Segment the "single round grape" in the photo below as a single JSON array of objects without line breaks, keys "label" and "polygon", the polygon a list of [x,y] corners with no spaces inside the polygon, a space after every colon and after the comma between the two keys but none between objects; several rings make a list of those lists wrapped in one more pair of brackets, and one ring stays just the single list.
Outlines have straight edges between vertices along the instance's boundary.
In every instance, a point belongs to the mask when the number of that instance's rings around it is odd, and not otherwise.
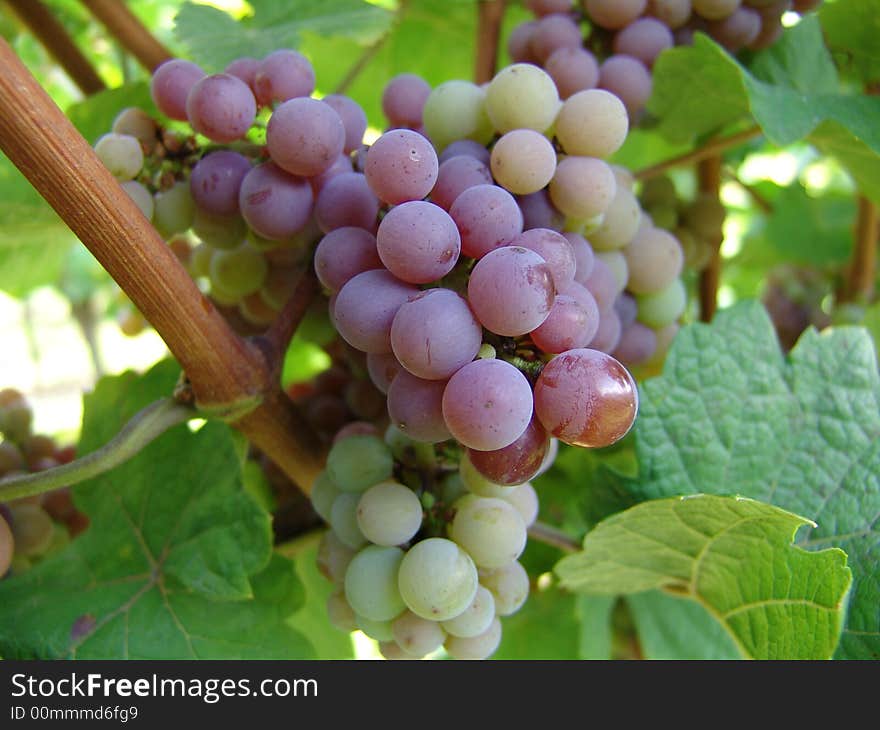
[{"label": "single round grape", "polygon": [[379,432],[375,425],[365,421],[352,421],[343,426],[332,439],[331,446],[344,439],[352,436],[361,435],[378,436]]},{"label": "single round grape", "polygon": [[618,150],[625,140],[629,129],[629,122],[626,107],[613,93],[600,89],[590,89],[574,93],[563,103],[556,119],[555,128],[556,136],[566,154],[602,158],[608,157]]},{"label": "single round grape", "polygon": [[358,527],[356,513],[360,495],[353,493],[340,493],[334,501],[331,510],[330,524],[333,532],[342,544],[353,550],[358,550],[366,544],[367,540]]},{"label": "single round grape", "polygon": [[340,492],[332,481],[326,471],[322,471],[315,480],[310,496],[311,503],[316,513],[324,520],[328,522],[333,502]]},{"label": "single round grape", "polygon": [[397,278],[410,283],[423,284],[438,280],[450,272],[458,260],[461,248],[460,236],[454,220],[439,206],[427,201],[410,201],[394,207],[383,218],[376,235],[379,256],[384,264]]},{"label": "single round grape", "polygon": [[326,470],[329,477],[341,492],[353,493],[362,492],[372,486],[390,478],[393,470],[393,459],[388,448],[380,438],[373,436],[354,436],[338,442],[331,448],[327,458]]},{"label": "single round grape", "polygon": [[412,200],[420,200],[427,196],[437,180],[439,164],[435,150],[427,138],[415,131],[403,129],[396,129],[385,133],[373,143],[368,152],[364,173],[370,187],[381,201],[393,205]]},{"label": "single round grape", "polygon": [[223,216],[230,216],[239,212],[239,193],[243,179],[251,169],[251,162],[241,154],[228,150],[219,150],[206,155],[195,164],[190,177],[190,190],[196,205],[213,214]]},{"label": "single round grape", "polygon": [[726,209],[716,196],[709,194],[701,194],[685,208],[682,215],[684,224],[697,236],[711,241],[721,238],[723,234],[723,227],[726,216]]},{"label": "single round grape", "polygon": [[547,130],[554,121],[560,104],[557,90],[552,78],[542,69],[530,64],[517,63],[507,67],[498,72],[487,87],[485,95],[486,111],[495,129],[499,132],[504,133],[516,129],[531,129],[541,133]]},{"label": "single round grape", "polygon": [[332,291],[337,292],[352,278],[362,272],[375,269],[382,269],[382,262],[379,256],[375,237],[368,231],[361,228],[343,227],[331,231],[322,238],[314,254],[314,263],[316,275],[323,286]]},{"label": "single round grape", "polygon": [[588,345],[590,349],[597,350],[609,354],[613,352],[618,346],[622,333],[622,325],[619,316],[613,307],[601,313],[597,333]]},{"label": "single round grape", "polygon": [[411,657],[423,657],[435,651],[441,647],[446,638],[446,633],[439,623],[418,616],[410,611],[406,611],[392,622],[392,631],[396,644]]},{"label": "single round grape", "polygon": [[438,172],[438,179],[431,193],[431,201],[443,209],[448,211],[460,194],[469,188],[479,185],[491,185],[493,181],[491,170],[480,160],[470,155],[459,155],[441,162]]},{"label": "single round grape", "polygon": [[468,638],[462,638],[454,636],[449,636],[444,645],[446,650],[453,658],[461,660],[479,660],[488,659],[497,649],[500,644],[502,633],[501,622],[494,617],[489,627],[483,634]]},{"label": "single round grape", "polygon": [[527,528],[534,524],[537,518],[539,510],[539,502],[537,494],[531,483],[527,482],[513,488],[509,493],[503,497],[507,501],[518,511],[524,522]]},{"label": "single round grape", "polygon": [[632,377],[625,367],[612,357],[596,350],[581,348],[562,353],[546,364],[534,387],[535,413],[547,431],[565,443],[590,448],[609,446],[624,436],[632,427],[638,408],[638,390]]},{"label": "single round grape", "polygon": [[407,543],[420,529],[422,521],[422,507],[418,497],[410,488],[393,481],[384,481],[369,488],[361,497],[357,510],[357,521],[362,533],[370,542],[384,546],[393,546]]},{"label": "single round grape", "polygon": [[206,76],[205,72],[194,63],[180,59],[171,59],[164,62],[154,70],[151,80],[151,96],[160,112],[169,118],[181,121],[187,121],[186,103],[188,95],[195,84]]},{"label": "single round grape", "polygon": [[378,641],[378,648],[379,652],[385,660],[391,661],[396,660],[402,660],[411,661],[416,658],[408,654],[394,641]]},{"label": "single round grape", "polygon": [[629,275],[628,289],[637,294],[647,294],[665,289],[678,277],[682,270],[684,258],[680,243],[673,235],[659,228],[648,228],[638,233],[624,251],[628,263]]},{"label": "single round grape", "polygon": [[[319,571],[331,582],[339,585],[343,583],[348,566],[355,555],[357,548],[353,548],[344,543],[334,530],[327,530],[323,534],[318,547],[316,560]],[[363,539],[359,533],[351,531],[355,537],[359,547]],[[342,517],[344,509],[340,506],[338,518]],[[352,500],[346,499],[342,502],[346,505]]]},{"label": "single round grape", "polygon": [[95,145],[94,150],[99,159],[117,180],[124,181],[133,179],[140,171],[143,166],[144,160],[143,152],[139,141],[134,137],[129,135],[113,133],[109,133],[102,136]]},{"label": "single round grape", "polygon": [[478,588],[478,577],[476,567],[470,556],[452,541],[442,538],[429,538],[414,545],[404,556],[398,572],[398,587],[406,605],[415,615],[434,621],[446,621],[464,612],[473,600]]},{"label": "single round grape", "polygon": [[370,545],[359,552],[350,563],[345,578],[345,593],[346,599],[356,614],[374,621],[388,621],[393,619],[406,609],[397,585],[398,573],[405,553],[399,548]]},{"label": "single round grape", "polygon": [[501,567],[517,559],[525,547],[527,536],[526,527],[519,512],[509,503],[502,499],[468,496],[455,503],[456,513],[450,527],[449,534],[454,541],[467,551],[478,567],[489,568]]},{"label": "single round grape", "polygon": [[[245,221],[240,215],[228,216],[216,216],[193,205],[194,211],[192,222],[192,229],[199,239],[215,249],[229,250],[242,245],[247,235],[247,225]],[[189,195],[188,186],[184,183],[178,183],[187,188],[187,195]]]},{"label": "single round grape", "polygon": [[239,193],[239,204],[242,215],[252,229],[265,238],[277,240],[289,238],[305,227],[312,212],[314,199],[312,189],[308,182],[303,178],[289,174],[273,163],[268,161],[254,168],[247,173],[242,181]]},{"label": "single round grape", "polygon": [[657,336],[654,330],[638,322],[634,322],[622,331],[621,337],[616,348],[613,353],[614,357],[628,367],[641,364],[648,361],[653,355],[657,348]]},{"label": "single round grape", "polygon": [[540,476],[548,471],[554,464],[559,452],[559,440],[555,438],[551,438],[550,442],[550,446],[539,470],[537,476]]},{"label": "single round grape", "polygon": [[398,280],[386,270],[370,270],[358,274],[348,281],[339,292],[334,309],[335,325],[340,335],[352,346],[366,353],[386,354],[392,352],[391,331],[394,318],[401,306],[411,297],[420,292],[415,287]]},{"label": "single round grape", "polygon": [[619,317],[623,328],[628,328],[636,321],[638,306],[634,297],[629,293],[625,292],[618,296],[614,303],[614,308]]},{"label": "single round grape", "polygon": [[495,617],[495,605],[493,596],[485,587],[479,586],[476,594],[470,605],[464,612],[452,619],[442,622],[442,627],[449,635],[463,638],[469,638],[477,636],[483,633],[489,628]]},{"label": "single round grape", "polygon": [[402,369],[401,365],[393,354],[367,354],[366,361],[369,376],[374,385],[383,393],[387,394],[391,384],[396,376]]},{"label": "single round grape", "polygon": [[526,248],[536,253],[545,260],[550,270],[555,288],[560,289],[573,281],[577,264],[574,251],[566,237],[554,230],[545,228],[534,228],[523,232],[513,240],[510,245]]},{"label": "single round grape", "polygon": [[392,127],[418,128],[422,125],[424,107],[432,88],[425,80],[416,74],[402,73],[389,80],[384,87],[381,99],[382,110]]},{"label": "single round grape", "polygon": [[531,386],[523,374],[508,362],[493,360],[477,360],[465,366],[451,377],[444,392],[442,404],[444,418],[451,433],[463,446],[482,451],[490,451],[503,448],[514,442],[525,430],[532,416],[532,399]]},{"label": "single round grape", "polygon": [[4,517],[0,514],[0,576],[5,576],[12,562],[14,551],[14,538],[11,530]]},{"label": "single round grape", "polygon": [[[464,475],[466,460],[473,470],[490,482],[504,488],[525,483],[536,475],[549,448],[550,439],[546,431],[537,419],[533,417],[525,430],[514,442],[501,449],[490,451],[480,451],[468,450],[462,460],[462,474]],[[479,485],[475,490],[469,486],[470,491],[487,496],[501,496],[508,492],[500,492],[489,494],[482,494]]]},{"label": "single round grape", "polygon": [[462,139],[451,142],[437,158],[441,164],[450,159],[457,156],[464,156],[471,157],[479,161],[488,166],[490,161],[490,152],[484,145],[470,139]]},{"label": "single round grape", "polygon": [[638,59],[622,54],[616,54],[606,59],[600,67],[600,77],[599,86],[609,91],[619,97],[626,107],[631,117],[636,116],[644,107],[651,95],[653,86],[650,72]]},{"label": "single round grape", "polygon": [[224,70],[225,73],[235,76],[245,82],[253,91],[256,75],[261,63],[259,59],[251,57],[240,57],[229,63]]},{"label": "single round grape", "polygon": [[154,213],[154,202],[153,197],[149,190],[143,185],[135,180],[129,180],[121,183],[122,188],[134,202],[147,220],[152,220]]},{"label": "single round grape", "polygon": [[340,174],[353,172],[352,160],[348,154],[343,153],[336,158],[329,168],[319,175],[311,177],[309,181],[312,186],[315,195],[318,195],[327,183],[333,178]]},{"label": "single round grape", "polygon": [[596,254],[596,259],[603,262],[612,273],[614,279],[615,285],[614,293],[616,297],[626,286],[628,279],[628,266],[626,258],[621,251],[598,251]]},{"label": "single round grape", "polygon": [[306,57],[296,51],[283,49],[272,52],[262,60],[254,75],[253,88],[257,102],[262,106],[268,106],[275,102],[283,102],[293,98],[310,96],[315,87],[315,77],[314,70]]},{"label": "single round grape", "polygon": [[691,0],[648,0],[648,6],[647,10],[650,15],[657,18],[669,28],[673,30],[677,29],[684,25],[690,19],[692,9]]},{"label": "single round grape", "polygon": [[522,214],[513,196],[501,187],[494,185],[476,185],[466,189],[456,198],[449,211],[458,228],[461,237],[462,253],[473,258],[480,258],[489,252],[511,241],[522,232]]},{"label": "single round grape", "polygon": [[476,357],[482,343],[482,330],[466,301],[456,293],[448,289],[437,288],[418,293],[401,305],[394,318],[391,330],[391,345],[397,360],[411,373],[420,378],[431,380],[447,379]]},{"label": "single round grape", "polygon": [[343,124],[345,132],[343,151],[346,155],[358,149],[363,144],[363,137],[368,124],[366,114],[361,106],[354,100],[347,96],[339,94],[330,94],[320,100],[328,105],[337,113]]},{"label": "single round grape", "polygon": [[565,219],[552,204],[546,189],[528,195],[515,197],[522,214],[524,231],[536,228],[542,228],[558,230],[562,228]]},{"label": "single round grape", "polygon": [[424,380],[413,375],[402,369],[395,377],[388,390],[387,407],[390,421],[412,440],[422,443],[438,443],[450,439],[451,435],[444,420],[442,408],[442,400],[446,382],[441,380]]},{"label": "single round grape", "polygon": [[248,244],[244,243],[234,249],[228,250],[215,250],[212,256],[210,264],[210,278],[223,290],[232,296],[243,297],[259,290],[266,278],[268,270],[268,265],[262,253]]},{"label": "single round grape", "polygon": [[740,7],[727,17],[712,21],[708,25],[708,32],[718,43],[734,53],[751,44],[758,38],[762,27],[762,16],[752,8]]},{"label": "single round grape", "polygon": [[470,454],[493,453],[497,452],[479,452],[466,449],[463,453],[459,462],[459,473],[460,479],[467,492],[473,495],[496,498],[502,497],[509,491],[511,487],[494,483],[477,471]]},{"label": "single round grape", "polygon": [[671,30],[662,22],[652,17],[643,17],[634,21],[618,32],[614,38],[613,49],[615,53],[628,55],[638,59],[647,66],[651,67],[661,52],[674,45],[674,40]]},{"label": "single round grape", "polygon": [[599,65],[592,53],[583,48],[577,48],[564,47],[556,50],[548,57],[544,65],[545,69],[556,85],[560,99],[564,100],[581,91],[595,88],[599,80]]},{"label": "single round grape", "polygon": [[263,299],[258,291],[243,297],[239,300],[237,305],[239,313],[245,321],[254,326],[263,329],[269,326],[275,319],[279,310],[270,307]]},{"label": "single round grape", "polygon": [[374,621],[363,616],[356,616],[356,621],[358,629],[368,637],[379,643],[385,643],[393,641],[393,634],[390,620],[384,621]]},{"label": "single round grape", "polygon": [[[600,317],[598,308],[593,301],[593,306],[589,309],[579,301],[568,295],[561,294],[556,297],[548,318],[537,328],[530,333],[531,339],[540,350],[546,353],[559,353],[572,349],[586,347],[594,337],[598,329]],[[586,297],[593,297],[586,292]]]},{"label": "single round grape", "polygon": [[24,502],[9,506],[12,521],[10,525],[16,554],[27,558],[42,555],[48,550],[52,542],[54,533],[54,526],[51,518],[48,514],[40,505],[28,502]]},{"label": "single round grape", "polygon": [[638,201],[630,190],[618,184],[614,198],[606,211],[602,222],[595,230],[590,233],[590,241],[594,249],[598,251],[609,251],[623,248],[632,241],[640,226],[642,214]]},{"label": "single round grape", "polygon": [[549,185],[550,198],[556,207],[567,216],[574,218],[585,219],[603,214],[609,207],[616,192],[616,180],[610,167],[603,161],[593,157],[570,156],[562,159],[558,164],[554,176]]},{"label": "single round grape", "polygon": [[[594,260],[592,272],[583,284],[594,298],[601,313],[611,308],[618,293],[617,281],[614,273],[603,260],[596,256]],[[574,296],[569,290],[561,292]]]},{"label": "single round grape", "polygon": [[423,106],[423,120],[425,132],[438,151],[442,151],[451,142],[461,139],[471,139],[483,144],[489,142],[493,135],[492,125],[486,113],[484,92],[479,86],[463,80],[453,80],[442,83],[431,91]]},{"label": "single round grape", "polygon": [[715,20],[727,17],[733,13],[741,4],[741,0],[692,0],[693,10],[707,20]]},{"label": "single round grape", "polygon": [[[153,197],[154,207],[153,224],[164,238],[169,239],[176,234],[183,233],[193,226],[195,220],[196,208],[189,183],[182,181],[177,181],[170,188],[155,193]],[[235,218],[239,220],[236,204]],[[234,245],[241,243],[239,238]]]},{"label": "single round grape", "polygon": [[561,48],[577,48],[581,47],[583,40],[580,27],[570,16],[563,14],[550,14],[541,18],[533,28],[530,40],[530,48],[533,56],[541,65],[545,64],[550,55],[555,51]]},{"label": "single round grape", "polygon": [[556,167],[556,152],[548,139],[538,132],[528,129],[517,129],[506,133],[495,143],[491,155],[491,170],[495,180],[503,187],[514,194],[528,194],[543,189],[552,178]]},{"label": "single round grape", "polygon": [[320,228],[325,233],[335,229],[348,226],[362,228],[374,232],[379,208],[379,200],[370,188],[364,175],[356,172],[345,172],[335,176],[325,183],[321,189],[315,204],[314,214]]},{"label": "single round grape", "polygon": [[547,318],[553,305],[555,289],[550,268],[543,258],[534,252],[520,246],[507,246],[487,253],[473,268],[468,285],[468,298],[472,309],[478,320],[490,331],[503,336],[518,336],[534,330]]},{"label": "single round grape", "polygon": [[226,143],[231,142],[244,136],[253,124],[256,114],[256,102],[250,87],[240,79],[228,74],[217,74],[201,78],[192,88],[187,97],[186,105],[187,117],[194,130],[215,142]]},{"label": "single round grape", "polygon": [[685,310],[687,298],[686,290],[680,279],[676,279],[661,291],[641,295],[637,297],[639,307],[638,320],[654,329],[660,329],[678,320]]},{"label": "single round grape", "polygon": [[589,278],[592,273],[595,261],[594,252],[591,245],[582,235],[571,232],[565,232],[563,235],[572,247],[576,260],[575,277],[575,281],[583,283]]},{"label": "single round grape", "polygon": [[328,597],[326,607],[328,619],[333,626],[343,632],[351,632],[357,629],[357,620],[356,615],[348,603],[342,590],[332,594]]},{"label": "single round grape", "polygon": [[627,25],[640,16],[645,10],[648,0],[584,0],[584,6],[590,18],[595,24],[608,29],[620,29]]},{"label": "single round grape", "polygon": [[508,55],[514,63],[537,63],[537,59],[534,56],[531,49],[531,39],[537,24],[537,20],[532,20],[521,23],[514,28],[508,37],[507,46]]},{"label": "single round grape", "polygon": [[129,107],[120,111],[114,120],[111,129],[113,133],[135,137],[148,154],[152,152],[157,143],[158,127],[155,120],[142,109],[135,107]]},{"label": "single round grape", "polygon": [[281,104],[274,110],[266,128],[266,141],[268,150],[273,162],[288,173],[307,177],[321,174],[331,166],[343,151],[345,143],[345,129],[341,118],[330,105],[318,100],[305,97],[291,99]]},{"label": "single round grape", "polygon": [[514,562],[500,568],[480,571],[480,583],[490,591],[494,598],[496,615],[501,616],[509,616],[519,610],[525,602],[528,596],[530,585],[528,574],[519,562]]}]

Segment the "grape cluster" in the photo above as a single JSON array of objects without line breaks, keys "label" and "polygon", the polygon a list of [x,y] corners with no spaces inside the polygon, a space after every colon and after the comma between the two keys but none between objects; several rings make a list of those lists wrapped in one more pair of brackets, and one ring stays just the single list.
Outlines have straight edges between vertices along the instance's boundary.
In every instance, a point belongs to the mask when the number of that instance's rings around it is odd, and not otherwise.
[{"label": "grape cluster", "polygon": [[[36,497],[20,499],[0,506],[0,580],[10,571],[19,573],[27,569],[33,563],[61,549],[71,538],[88,527],[88,518],[75,509],[68,489],[60,489]],[[0,481],[7,477],[46,470],[70,461],[74,458],[74,449],[70,447],[59,447],[51,437],[32,432],[33,412],[27,400],[18,390],[7,388],[0,391],[0,432],[4,436],[0,443]]]},{"label": "grape cluster", "polygon": [[[585,89],[600,88],[609,90],[620,98],[634,118],[642,111],[652,92],[651,68],[660,53],[671,46],[691,44],[695,32],[706,33],[733,54],[745,49],[757,50],[771,46],[782,33],[782,15],[789,10],[804,13],[818,6],[822,0],[644,0],[584,0],[579,4],[572,0],[525,0],[535,19],[517,26],[508,38],[508,53],[515,62],[528,62],[544,67],[554,80],[563,99]],[[589,23],[589,33],[585,43],[581,26],[582,21]]]}]

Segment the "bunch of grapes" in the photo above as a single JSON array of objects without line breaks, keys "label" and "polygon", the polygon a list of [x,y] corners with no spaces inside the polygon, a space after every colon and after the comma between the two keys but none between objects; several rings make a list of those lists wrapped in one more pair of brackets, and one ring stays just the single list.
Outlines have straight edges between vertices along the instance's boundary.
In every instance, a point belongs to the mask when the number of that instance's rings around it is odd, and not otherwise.
[{"label": "bunch of grapes", "polygon": [[[584,89],[601,88],[611,91],[623,101],[632,117],[636,118],[643,109],[652,92],[651,68],[660,53],[671,46],[691,44],[694,32],[704,32],[734,54],[744,49],[757,50],[771,46],[783,32],[782,17],[788,9],[804,13],[818,6],[822,0],[611,0],[585,0],[577,5],[574,0],[525,0],[536,18],[518,26],[509,37],[508,50],[513,61],[540,64],[553,78],[563,99]],[[588,21],[589,33],[585,43],[581,22]]]},{"label": "bunch of grapes", "polygon": [[[17,573],[23,572],[35,562],[61,549],[70,539],[88,527],[88,518],[75,509],[68,489],[61,489],[31,498],[26,498],[0,505],[0,580],[10,571]],[[59,447],[51,437],[32,432],[33,412],[24,395],[13,388],[0,390],[0,432],[4,436],[0,443],[0,482],[7,477],[46,470],[70,461],[74,458],[74,449],[70,447]]]}]

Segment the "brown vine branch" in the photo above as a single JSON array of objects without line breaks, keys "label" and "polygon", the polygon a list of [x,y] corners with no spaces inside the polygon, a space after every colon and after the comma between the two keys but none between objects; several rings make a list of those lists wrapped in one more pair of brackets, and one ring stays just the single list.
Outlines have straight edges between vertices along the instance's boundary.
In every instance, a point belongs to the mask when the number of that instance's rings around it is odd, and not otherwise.
[{"label": "brown vine branch", "polygon": [[295,289],[267,332],[261,337],[256,338],[256,342],[264,351],[269,362],[274,370],[280,370],[286,350],[300,323],[320,290],[319,282],[310,264],[303,271],[297,282]]},{"label": "brown vine branch", "polygon": [[559,529],[539,521],[532,524],[528,529],[528,534],[531,539],[557,548],[567,553],[573,553],[581,551],[581,544]]},{"label": "brown vine branch", "polygon": [[[711,322],[717,309],[717,298],[721,272],[721,246],[723,239],[723,232],[715,241],[709,241],[713,248],[711,259],[706,267],[700,272],[699,287],[700,319],[704,322]],[[697,167],[698,186],[701,193],[712,196],[717,199],[719,195],[721,182],[722,158],[718,155],[701,160]]]},{"label": "brown vine branch", "polygon": [[40,0],[6,0],[7,3],[59,64],[85,95],[90,95],[106,89],[104,82],[94,69],[89,61],[76,45],[64,27]]},{"label": "brown vine branch", "polygon": [[163,62],[173,57],[171,52],[160,43],[130,10],[123,0],[80,0],[94,17],[100,21],[120,43],[128,51],[150,72]]},{"label": "brown vine branch", "polygon": [[858,209],[855,227],[855,245],[851,261],[846,274],[843,300],[854,302],[869,302],[873,296],[877,271],[877,255],[879,224],[877,206],[864,196],[860,196],[858,202]]},{"label": "brown vine branch", "polygon": [[501,28],[505,10],[505,0],[480,0],[478,8],[475,68],[474,75],[475,83],[480,84],[490,81],[494,76],[497,70],[498,52],[500,42]]},{"label": "brown vine branch", "polygon": [[638,171],[633,176],[638,180],[645,180],[662,174],[673,168],[700,162],[709,158],[719,156],[725,150],[736,147],[763,134],[761,127],[755,126],[740,132],[726,136],[714,138],[697,148],[688,152],[660,162],[656,164]]},{"label": "brown vine branch", "polygon": [[180,262],[61,111],[24,66],[5,40],[0,39],[0,109],[0,148],[64,220],[160,334],[189,377],[199,407],[207,412],[234,411],[237,405],[256,400],[260,404],[233,424],[307,492],[322,466],[322,452],[313,433],[285,399],[261,350],[239,338],[190,278]]}]

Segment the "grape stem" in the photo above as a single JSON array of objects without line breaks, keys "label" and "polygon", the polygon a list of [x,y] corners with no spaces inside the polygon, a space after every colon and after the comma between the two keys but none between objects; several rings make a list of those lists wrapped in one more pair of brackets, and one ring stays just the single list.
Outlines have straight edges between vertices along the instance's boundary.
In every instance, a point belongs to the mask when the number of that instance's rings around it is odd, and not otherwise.
[{"label": "grape stem", "polygon": [[474,72],[475,84],[482,84],[491,80],[495,75],[497,68],[498,51],[504,14],[506,9],[506,0],[480,0],[477,7],[478,16],[477,21],[476,54]]},{"label": "grape stem", "polygon": [[660,162],[635,172],[634,176],[636,180],[646,180],[663,174],[673,168],[697,163],[710,158],[719,156],[725,150],[739,146],[763,134],[762,129],[756,125],[740,132],[726,136],[713,138],[694,150]]},{"label": "grape stem", "polygon": [[[700,272],[699,283],[700,320],[704,322],[711,322],[717,309],[717,298],[721,272],[721,246],[723,242],[723,232],[716,239],[708,242],[712,245],[712,256],[707,266]],[[700,192],[705,195],[711,196],[717,200],[719,196],[721,182],[722,160],[720,154],[704,159],[698,163],[697,169],[698,185]]]},{"label": "grape stem", "polygon": [[85,55],[81,52],[63,26],[41,0],[7,0],[7,3],[59,64],[86,96],[105,90],[106,86]]},{"label": "grape stem", "polygon": [[130,10],[125,3],[119,0],[80,0],[96,19],[100,21],[126,50],[136,57],[146,70],[151,71],[165,61],[173,57],[171,52],[155,38]]},{"label": "grape stem", "polygon": [[567,553],[575,553],[581,551],[581,544],[560,529],[539,521],[537,521],[528,528],[528,534],[531,540],[549,545]]},{"label": "grape stem", "polygon": [[866,196],[860,196],[854,234],[855,244],[851,261],[846,273],[846,279],[842,301],[868,303],[873,296],[877,265],[878,230],[880,231],[877,208]]},{"label": "grape stem", "polygon": [[199,415],[192,407],[182,405],[169,397],[154,402],[135,414],[113,439],[92,453],[70,462],[44,471],[0,479],[0,502],[28,497],[79,483],[109,471],[138,453],[147,445],[169,429]]}]

